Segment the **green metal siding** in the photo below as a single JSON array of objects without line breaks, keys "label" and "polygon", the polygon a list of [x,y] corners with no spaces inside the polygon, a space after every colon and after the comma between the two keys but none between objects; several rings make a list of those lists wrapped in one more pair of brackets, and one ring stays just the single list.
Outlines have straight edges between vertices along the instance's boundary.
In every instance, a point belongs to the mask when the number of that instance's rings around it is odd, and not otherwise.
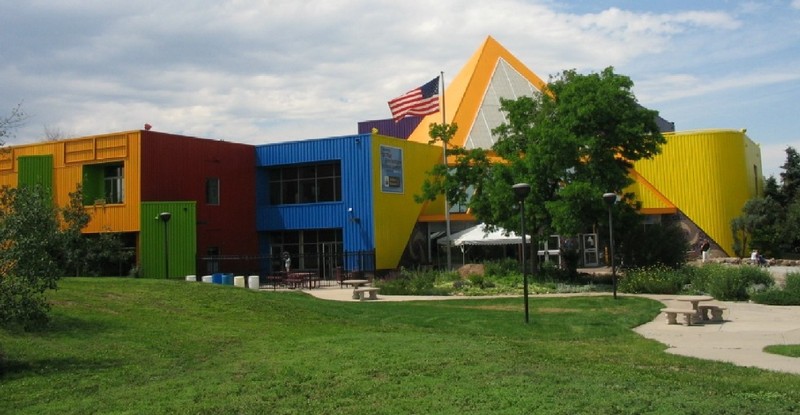
[{"label": "green metal siding", "polygon": [[18,182],[20,186],[38,184],[46,188],[53,190],[53,155],[38,155],[36,156],[20,156],[18,159],[18,172],[19,170]]},{"label": "green metal siding", "polygon": [[[141,277],[150,278],[165,278],[167,262],[165,258],[165,248],[167,248],[169,255],[168,261],[170,278],[183,278],[187,275],[196,275],[196,206],[194,201],[189,202],[145,202],[141,204],[141,228],[139,245],[140,257],[139,269]],[[159,213],[168,212],[172,215],[166,226],[167,236],[167,247],[164,238],[165,227],[164,222],[159,219]]]},{"label": "green metal siding", "polygon": [[94,204],[95,200],[102,199],[104,196],[103,181],[103,169],[102,165],[83,165],[83,173],[82,184],[84,204],[89,205]]}]

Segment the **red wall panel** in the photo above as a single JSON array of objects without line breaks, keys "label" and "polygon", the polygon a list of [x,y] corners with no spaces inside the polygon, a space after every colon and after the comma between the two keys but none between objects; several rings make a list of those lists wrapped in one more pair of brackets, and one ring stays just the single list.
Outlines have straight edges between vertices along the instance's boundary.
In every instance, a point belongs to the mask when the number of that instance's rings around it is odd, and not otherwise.
[{"label": "red wall panel", "polygon": [[[220,255],[254,255],[258,253],[258,247],[255,217],[255,147],[250,145],[149,131],[142,131],[141,146],[141,198],[142,202],[161,201],[197,201],[197,256],[205,256],[209,247],[218,247]],[[217,177],[220,183],[220,205],[206,204],[206,178]]]}]

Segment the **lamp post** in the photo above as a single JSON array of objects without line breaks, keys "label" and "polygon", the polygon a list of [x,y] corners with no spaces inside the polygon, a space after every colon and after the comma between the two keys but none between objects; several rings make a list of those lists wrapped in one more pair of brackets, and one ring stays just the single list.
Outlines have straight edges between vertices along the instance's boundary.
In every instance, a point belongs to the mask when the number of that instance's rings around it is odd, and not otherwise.
[{"label": "lamp post", "polygon": [[617,299],[617,285],[615,263],[613,232],[612,206],[616,203],[617,197],[616,193],[605,193],[602,197],[606,204],[608,209],[609,221],[609,243],[610,259],[612,271],[612,286],[613,298]]},{"label": "lamp post", "polygon": [[171,212],[163,212],[159,214],[157,219],[160,219],[164,224],[164,243],[165,265],[165,279],[168,279],[169,275],[169,258],[168,235],[168,223],[171,218]]},{"label": "lamp post", "polygon": [[523,276],[523,290],[524,300],[525,322],[527,325],[529,322],[528,289],[528,281],[526,259],[526,241],[524,207],[524,200],[530,193],[530,185],[526,183],[519,183],[512,186],[515,196],[520,205],[520,214],[521,218],[520,222],[521,226],[522,248],[521,257]]}]

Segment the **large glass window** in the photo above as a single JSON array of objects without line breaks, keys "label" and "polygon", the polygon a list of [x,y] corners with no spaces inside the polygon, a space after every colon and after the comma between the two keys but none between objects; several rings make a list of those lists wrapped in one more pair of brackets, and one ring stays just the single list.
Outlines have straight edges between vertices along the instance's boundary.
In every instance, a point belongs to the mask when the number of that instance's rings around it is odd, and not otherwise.
[{"label": "large glass window", "polygon": [[326,259],[324,255],[331,255],[342,251],[342,229],[313,229],[315,230],[282,231],[270,232],[271,255],[275,258],[282,258],[283,253],[289,253],[293,269],[304,269],[309,270],[321,268],[322,264]]},{"label": "large glass window", "polygon": [[276,205],[287,204],[298,204],[341,201],[341,173],[340,162],[335,162],[309,165],[287,166],[269,169],[270,204]]}]

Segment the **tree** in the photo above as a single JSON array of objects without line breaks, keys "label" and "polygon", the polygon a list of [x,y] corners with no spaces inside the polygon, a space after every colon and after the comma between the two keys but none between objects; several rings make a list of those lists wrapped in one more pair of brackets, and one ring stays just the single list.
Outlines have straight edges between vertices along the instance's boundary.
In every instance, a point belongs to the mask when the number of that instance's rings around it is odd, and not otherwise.
[{"label": "tree", "polygon": [[[468,205],[477,218],[488,224],[514,229],[519,227],[519,210],[511,188],[514,183],[525,182],[531,185],[531,193],[525,204],[526,227],[541,240],[553,232],[568,236],[583,232],[607,217],[601,194],[611,191],[620,194],[631,182],[628,172],[633,162],[656,155],[665,141],[655,122],[657,112],[645,109],[638,104],[632,91],[633,83],[628,77],[616,74],[611,67],[599,73],[582,75],[571,69],[551,79],[544,92],[512,100],[501,100],[501,109],[508,120],[493,131],[497,141],[491,150],[478,149],[456,153],[457,162],[451,177],[458,178],[459,183],[451,183],[434,174],[429,177],[431,182],[442,183],[450,201],[466,197],[458,190],[470,186],[476,190]],[[614,210],[620,212],[635,210],[631,195],[623,195],[623,203]],[[501,157],[503,162],[490,163],[492,154]],[[424,191],[426,198],[433,195]]]},{"label": "tree", "polygon": [[747,257],[749,249],[757,249],[763,254],[770,256],[781,256],[787,253],[793,253],[800,252],[800,207],[800,154],[792,147],[786,147],[786,161],[781,167],[784,171],[780,174],[781,184],[772,176],[766,179],[764,188],[763,197],[759,197],[749,200],[743,208],[740,216],[732,220],[731,225],[734,238],[734,250],[740,257]]},{"label": "tree", "polygon": [[781,230],[784,220],[781,216],[782,210],[777,202],[770,198],[755,198],[747,201],[742,210],[742,215],[732,220],[731,225],[734,241],[734,250],[739,257],[747,257],[747,250],[752,247],[758,248],[763,255],[776,256],[782,254],[781,241]]},{"label": "tree", "polygon": [[781,166],[784,172],[780,173],[781,179],[781,184],[782,206],[786,207],[787,206],[794,201],[800,189],[800,155],[793,147],[789,147],[785,150],[787,158],[783,166]]},{"label": "tree", "polygon": [[0,146],[4,145],[6,139],[13,137],[14,130],[24,123],[27,118],[21,107],[21,103],[10,110],[10,115],[0,118]]},{"label": "tree", "polygon": [[44,295],[46,290],[56,288],[56,282],[64,272],[61,267],[63,256],[63,240],[56,212],[52,205],[51,196],[48,190],[36,185],[17,188],[0,188],[0,270],[0,325],[20,325],[27,329],[47,323],[49,307]]}]

